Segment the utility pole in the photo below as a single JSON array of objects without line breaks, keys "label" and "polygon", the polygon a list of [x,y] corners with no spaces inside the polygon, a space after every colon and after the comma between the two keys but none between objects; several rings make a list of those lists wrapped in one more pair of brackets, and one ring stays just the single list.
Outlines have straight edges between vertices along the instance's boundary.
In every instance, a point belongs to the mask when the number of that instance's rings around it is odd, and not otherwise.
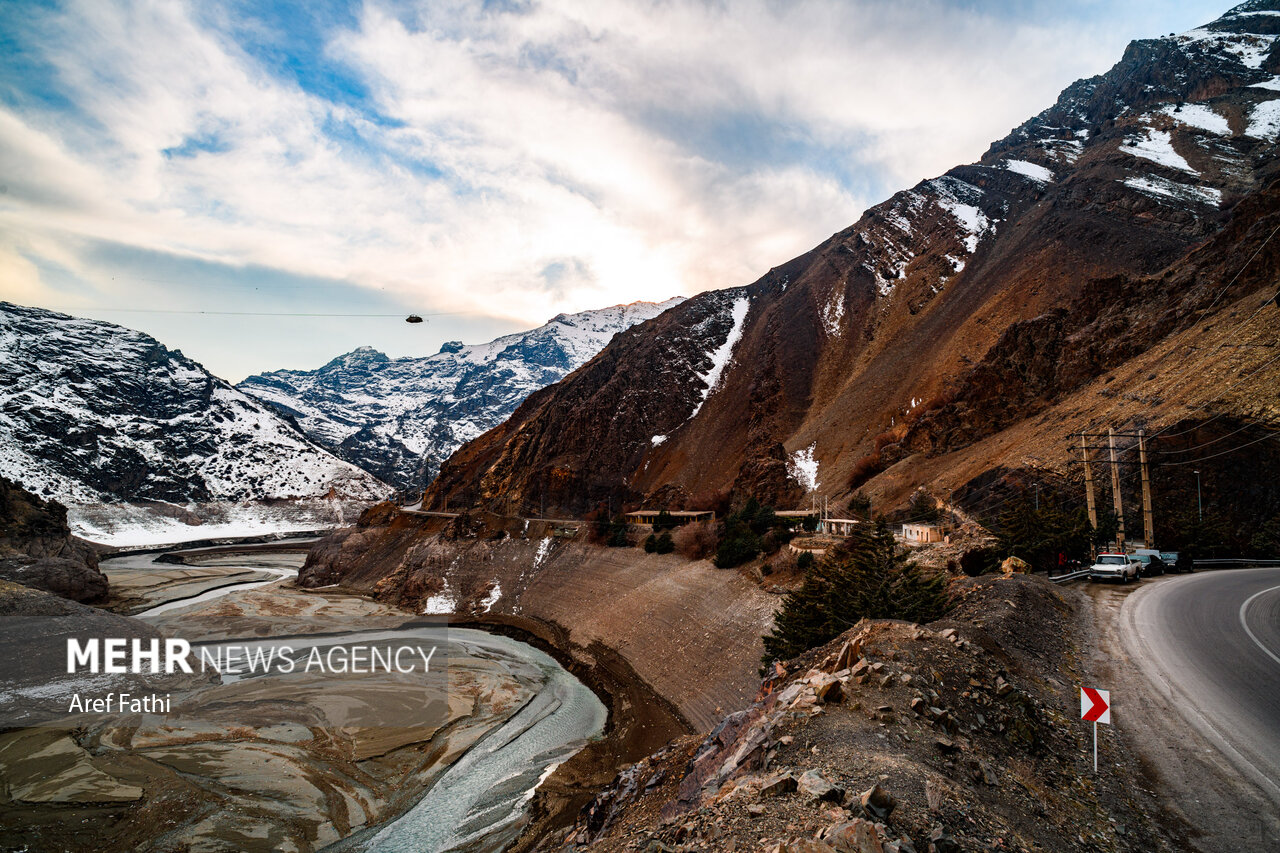
[{"label": "utility pole", "polygon": [[1114,430],[1110,426],[1108,430],[1109,440],[1112,486],[1114,507],[1117,518],[1117,545],[1120,553],[1124,553],[1126,537],[1120,483],[1118,456],[1115,441]]},{"label": "utility pole", "polygon": [[1083,460],[1087,507],[1089,522],[1092,529],[1097,530],[1097,518],[1093,475],[1091,465],[1091,453],[1088,447],[1085,433],[1081,433],[1081,445]]},{"label": "utility pole", "polygon": [[1198,516],[1201,523],[1203,522],[1203,510],[1201,494],[1201,483],[1200,470],[1196,469],[1194,472],[1197,482],[1197,494]]},{"label": "utility pole", "polygon": [[1154,530],[1153,511],[1149,472],[1145,444],[1145,430],[1139,429],[1138,434],[1143,506],[1144,536],[1144,541],[1146,549],[1152,549],[1154,540]]}]

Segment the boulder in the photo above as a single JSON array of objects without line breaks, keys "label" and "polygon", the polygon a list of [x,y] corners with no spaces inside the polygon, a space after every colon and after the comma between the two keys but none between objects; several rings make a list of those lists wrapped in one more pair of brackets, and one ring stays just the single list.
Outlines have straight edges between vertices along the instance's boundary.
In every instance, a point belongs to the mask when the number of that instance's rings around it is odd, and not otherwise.
[{"label": "boulder", "polygon": [[827,780],[819,770],[808,770],[800,777],[797,783],[798,790],[803,794],[816,801],[841,802],[844,797],[844,790]]},{"label": "boulder", "polygon": [[951,835],[947,833],[943,827],[939,825],[932,830],[929,836],[929,844],[928,849],[929,853],[960,853],[961,847]]},{"label": "boulder", "polygon": [[796,791],[798,787],[798,779],[789,771],[783,771],[765,780],[761,785],[760,794],[765,797],[774,796]]},{"label": "boulder", "polygon": [[817,700],[822,703],[840,702],[842,695],[840,681],[836,678],[821,672],[811,681]]},{"label": "boulder", "polygon": [[781,842],[766,849],[766,853],[836,853],[833,847],[822,841],[807,839],[794,839],[789,841]]},{"label": "boulder", "polygon": [[837,853],[884,853],[884,840],[876,826],[867,820],[856,818],[850,821],[831,826],[823,833],[822,840],[831,845]]},{"label": "boulder", "polygon": [[886,820],[895,808],[896,802],[893,796],[879,784],[876,784],[860,795],[860,803],[864,811],[868,816],[881,821]]},{"label": "boulder", "polygon": [[1025,561],[1015,556],[1010,556],[1003,561],[1001,565],[1002,572],[1007,575],[1018,573],[1031,573],[1031,566]]},{"label": "boulder", "polygon": [[82,603],[92,603],[105,601],[108,595],[108,579],[95,567],[81,561],[56,557],[37,558],[18,555],[0,559],[0,578],[32,588],[49,592]]},{"label": "boulder", "polygon": [[841,648],[832,669],[836,673],[853,667],[861,657],[862,643],[860,639],[846,642]]}]

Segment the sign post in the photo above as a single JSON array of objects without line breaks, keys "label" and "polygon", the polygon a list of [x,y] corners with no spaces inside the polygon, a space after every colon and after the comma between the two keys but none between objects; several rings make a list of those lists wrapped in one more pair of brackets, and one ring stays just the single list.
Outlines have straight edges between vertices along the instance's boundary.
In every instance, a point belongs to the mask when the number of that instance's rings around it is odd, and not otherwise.
[{"label": "sign post", "polygon": [[1081,708],[1081,719],[1093,722],[1094,734],[1094,745],[1093,754],[1095,775],[1097,771],[1097,730],[1098,723],[1111,724],[1111,719],[1109,691],[1092,688],[1082,687],[1080,692]]}]

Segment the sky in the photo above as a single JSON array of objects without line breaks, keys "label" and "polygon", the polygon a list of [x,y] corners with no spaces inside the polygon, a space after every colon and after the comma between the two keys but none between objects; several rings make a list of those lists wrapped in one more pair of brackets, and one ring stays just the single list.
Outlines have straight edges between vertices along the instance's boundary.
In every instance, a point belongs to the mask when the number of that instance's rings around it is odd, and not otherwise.
[{"label": "sky", "polygon": [[[899,190],[981,156],[990,143],[1050,104],[1068,83],[1109,69],[1129,40],[1177,33],[1218,17],[1231,3],[1194,0],[897,0],[417,0],[0,1],[0,299],[102,319],[145,331],[233,382],[265,369],[311,369],[359,345],[371,345],[393,356],[430,354],[448,339],[477,343],[570,312],[745,284],[856,221],[862,211]],[[405,324],[410,311],[428,322]]]}]

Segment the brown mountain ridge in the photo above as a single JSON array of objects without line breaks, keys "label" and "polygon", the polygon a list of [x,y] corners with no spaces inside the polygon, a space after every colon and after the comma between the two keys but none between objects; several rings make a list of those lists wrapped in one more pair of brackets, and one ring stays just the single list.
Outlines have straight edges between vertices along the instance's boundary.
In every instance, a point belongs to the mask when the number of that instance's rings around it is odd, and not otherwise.
[{"label": "brown mountain ridge", "polygon": [[[479,505],[501,512],[581,512],[639,504],[701,505],[753,495],[777,506],[797,505],[811,489],[838,502],[860,488],[879,498],[900,499],[916,486],[956,487],[994,467],[1065,463],[1069,445],[1057,439],[1071,430],[1137,423],[1157,426],[1219,409],[1263,424],[1277,414],[1275,395],[1247,404],[1204,397],[1227,387],[1219,381],[1197,392],[1196,381],[1268,353],[1276,338],[1274,318],[1229,319],[1230,312],[1253,311],[1275,289],[1280,253],[1276,150],[1280,110],[1280,2],[1239,5],[1214,23],[1180,35],[1133,42],[1110,72],[1069,86],[1054,105],[992,145],[980,160],[921,183],[870,209],[852,226],[744,287],[704,293],[617,336],[596,358],[560,382],[531,396],[508,421],[457,451],[427,493],[427,505]],[[1122,395],[1102,394],[1060,409],[1102,376],[1140,360],[1149,369],[1126,380]],[[1153,387],[1187,370],[1188,346],[1199,346],[1195,373],[1159,394]],[[1057,422],[1049,447],[1045,432],[1007,432],[1036,418]],[[1243,389],[1266,387],[1275,367],[1264,365]]]}]

